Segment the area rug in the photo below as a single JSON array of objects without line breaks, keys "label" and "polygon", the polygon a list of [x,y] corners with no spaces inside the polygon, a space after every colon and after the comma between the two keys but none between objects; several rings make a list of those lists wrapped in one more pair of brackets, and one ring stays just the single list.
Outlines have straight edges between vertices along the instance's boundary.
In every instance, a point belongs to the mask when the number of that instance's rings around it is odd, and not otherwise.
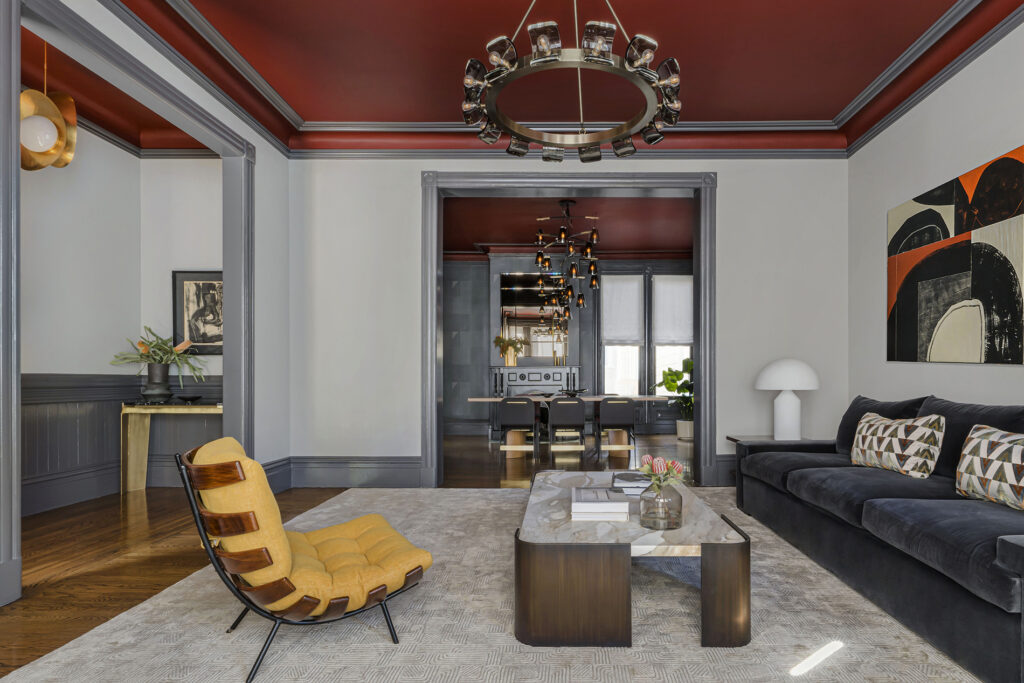
[{"label": "area rug", "polygon": [[[379,610],[321,627],[282,627],[260,671],[257,681],[769,681],[789,678],[789,669],[831,640],[845,645],[804,677],[816,681],[973,681],[961,668],[732,504],[733,489],[697,489],[698,494],[746,530],[752,538],[752,643],[743,649],[703,648],[699,645],[699,591],[684,564],[635,561],[633,576],[633,648],[534,648],[518,643],[513,634],[513,535],[525,508],[528,491],[515,489],[352,489],[297,517],[287,526],[304,531],[370,512],[380,513],[414,542],[432,552],[436,562],[420,585],[389,603],[401,642],[392,645]],[[269,630],[270,623],[250,614],[232,635],[224,632],[241,608],[209,566],[79,638],[6,677],[11,681],[243,681]]]}]

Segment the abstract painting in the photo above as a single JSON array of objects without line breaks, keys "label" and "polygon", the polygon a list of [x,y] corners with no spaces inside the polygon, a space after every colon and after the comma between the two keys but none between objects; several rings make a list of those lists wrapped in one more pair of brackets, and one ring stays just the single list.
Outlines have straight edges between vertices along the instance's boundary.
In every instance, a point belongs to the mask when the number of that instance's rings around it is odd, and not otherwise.
[{"label": "abstract painting", "polygon": [[172,275],[173,284],[174,336],[176,343],[187,340],[192,342],[195,353],[203,355],[221,355],[223,351],[223,280],[222,271],[174,271]]},{"label": "abstract painting", "polygon": [[887,224],[888,236],[887,359],[891,361],[1024,364],[1024,300],[1021,286],[1024,276],[1024,146],[912,199],[889,211]]}]

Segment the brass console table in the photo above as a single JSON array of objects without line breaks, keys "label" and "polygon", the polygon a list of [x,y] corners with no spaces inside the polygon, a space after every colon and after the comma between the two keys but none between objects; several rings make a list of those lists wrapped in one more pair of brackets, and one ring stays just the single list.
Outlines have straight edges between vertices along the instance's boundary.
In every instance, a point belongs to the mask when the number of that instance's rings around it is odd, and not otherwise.
[{"label": "brass console table", "polygon": [[141,490],[146,488],[151,418],[152,414],[170,415],[223,414],[223,406],[219,404],[176,404],[172,405],[160,404],[122,404],[121,417],[121,492]]}]

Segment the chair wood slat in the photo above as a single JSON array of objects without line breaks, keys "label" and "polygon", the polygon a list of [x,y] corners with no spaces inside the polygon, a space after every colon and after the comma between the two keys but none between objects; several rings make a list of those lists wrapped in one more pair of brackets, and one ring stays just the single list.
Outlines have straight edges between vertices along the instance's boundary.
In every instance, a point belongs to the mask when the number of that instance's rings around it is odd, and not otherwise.
[{"label": "chair wood slat", "polygon": [[387,585],[381,585],[368,592],[366,603],[364,607],[371,607],[381,603],[387,598]]},{"label": "chair wood slat", "polygon": [[312,611],[316,609],[320,602],[317,598],[308,595],[304,595],[290,607],[272,613],[276,616],[295,621],[300,621],[306,619]]},{"label": "chair wood slat", "polygon": [[403,587],[407,587],[416,584],[422,579],[423,573],[422,566],[418,566],[406,573],[405,582]]},{"label": "chair wood slat", "polygon": [[267,548],[263,547],[237,552],[229,552],[216,547],[214,551],[226,571],[233,574],[247,573],[263,569],[272,565],[273,561]]},{"label": "chair wood slat", "polygon": [[317,618],[322,621],[333,619],[341,616],[346,612],[349,601],[348,595],[343,597],[335,598],[330,600],[324,613]]},{"label": "chair wood slat", "polygon": [[238,580],[235,581],[236,586],[253,600],[263,605],[268,605],[284,598],[292,593],[296,590],[294,585],[287,577],[283,577],[272,582],[255,586],[249,586]]},{"label": "chair wood slat", "polygon": [[200,506],[200,513],[203,519],[204,527],[209,535],[215,537],[228,537],[257,531],[259,527],[254,511],[231,513],[214,513]]},{"label": "chair wood slat", "polygon": [[218,488],[245,481],[245,475],[240,462],[236,460],[225,462],[201,465],[184,464],[188,475],[194,489],[200,491]]}]

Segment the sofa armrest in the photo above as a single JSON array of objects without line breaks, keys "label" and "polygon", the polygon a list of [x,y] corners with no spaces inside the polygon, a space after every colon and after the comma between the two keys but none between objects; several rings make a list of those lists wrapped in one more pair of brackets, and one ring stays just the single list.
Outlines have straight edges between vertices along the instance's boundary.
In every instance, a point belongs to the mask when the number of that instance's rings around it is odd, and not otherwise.
[{"label": "sofa armrest", "polygon": [[784,440],[780,441],[772,440],[744,441],[737,442],[736,447],[737,459],[760,452],[792,452],[815,453],[836,453],[836,439],[829,440]]},{"label": "sofa armrest", "polygon": [[1024,535],[1010,535],[1008,536],[1002,536],[997,539],[996,558],[998,563],[1007,569],[1020,575],[1024,575]]}]

